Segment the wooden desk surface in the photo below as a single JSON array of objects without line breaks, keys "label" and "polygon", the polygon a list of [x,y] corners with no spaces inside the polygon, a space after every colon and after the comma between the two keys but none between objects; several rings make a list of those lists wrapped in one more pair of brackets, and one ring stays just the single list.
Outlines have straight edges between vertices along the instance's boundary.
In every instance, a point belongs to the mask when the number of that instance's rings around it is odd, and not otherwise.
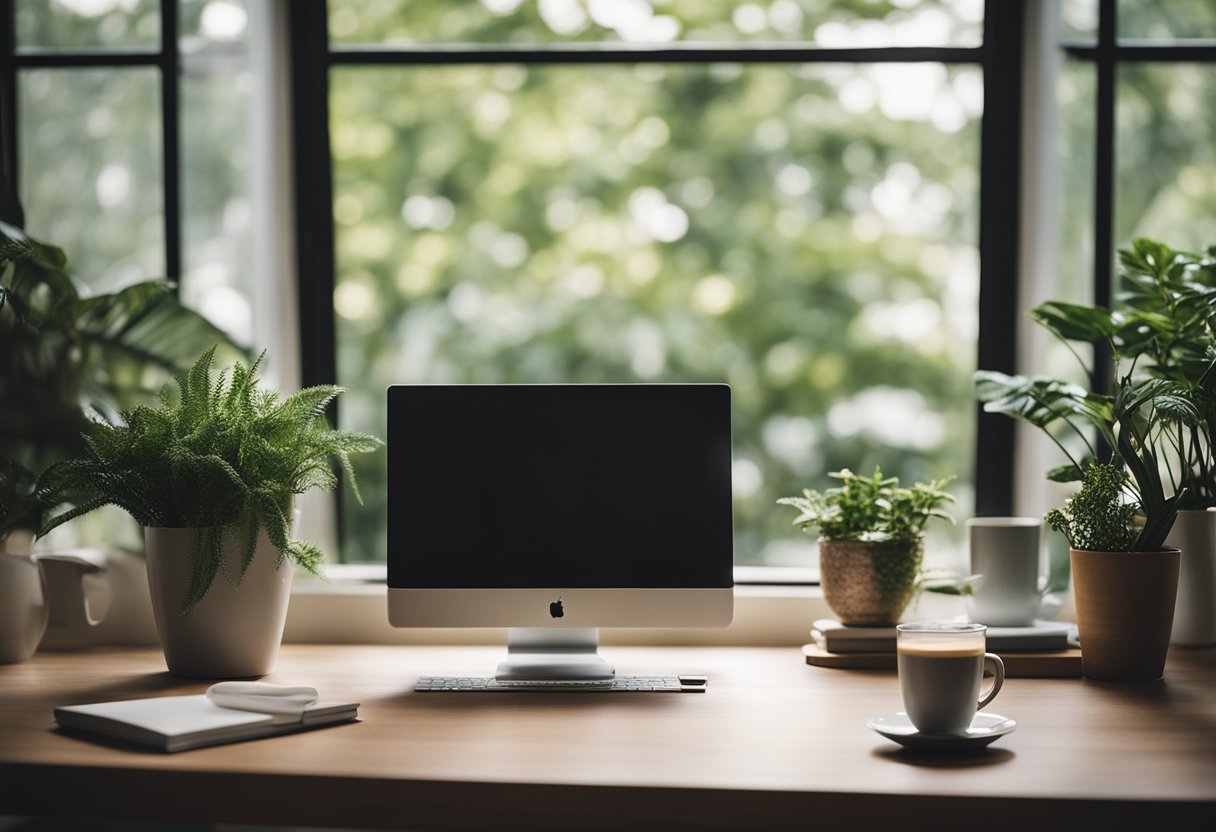
[{"label": "wooden desk surface", "polygon": [[361,722],[300,734],[170,755],[84,741],[53,730],[53,705],[203,692],[207,684],[170,677],[157,651],[127,650],[40,654],[24,663],[0,667],[0,815],[40,814],[383,828],[619,828],[622,822],[703,829],[750,828],[847,820],[856,825],[894,820],[904,828],[1010,828],[1092,821],[1103,815],[1126,822],[1216,822],[1216,650],[1174,651],[1163,682],[1121,685],[1054,679],[1010,679],[990,709],[1018,720],[1018,729],[973,760],[912,757],[865,727],[867,717],[900,710],[895,674],[807,667],[798,648],[604,648],[622,674],[707,672],[712,680],[707,694],[426,694],[411,690],[420,674],[487,675],[501,656],[503,648],[288,645],[268,682],[315,684],[326,697],[361,700]]}]

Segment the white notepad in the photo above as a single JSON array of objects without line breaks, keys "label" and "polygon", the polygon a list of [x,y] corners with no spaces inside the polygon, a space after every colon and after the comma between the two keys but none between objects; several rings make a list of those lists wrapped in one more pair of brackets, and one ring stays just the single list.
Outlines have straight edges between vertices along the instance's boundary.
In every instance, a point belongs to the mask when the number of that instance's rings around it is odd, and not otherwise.
[{"label": "white notepad", "polygon": [[56,722],[64,728],[101,734],[172,752],[225,743],[284,734],[356,719],[358,703],[318,701],[302,706],[297,713],[264,713],[216,706],[206,695],[164,697],[61,707],[54,709]]}]

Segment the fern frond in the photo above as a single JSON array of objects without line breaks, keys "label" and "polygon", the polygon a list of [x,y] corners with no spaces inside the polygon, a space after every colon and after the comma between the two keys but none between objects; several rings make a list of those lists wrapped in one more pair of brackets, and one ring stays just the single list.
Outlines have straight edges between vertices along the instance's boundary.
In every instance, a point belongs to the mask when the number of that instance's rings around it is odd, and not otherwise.
[{"label": "fern frond", "polygon": [[295,565],[299,566],[314,576],[322,577],[321,569],[324,561],[324,553],[315,545],[310,542],[301,540],[291,540],[288,544],[286,551]]}]

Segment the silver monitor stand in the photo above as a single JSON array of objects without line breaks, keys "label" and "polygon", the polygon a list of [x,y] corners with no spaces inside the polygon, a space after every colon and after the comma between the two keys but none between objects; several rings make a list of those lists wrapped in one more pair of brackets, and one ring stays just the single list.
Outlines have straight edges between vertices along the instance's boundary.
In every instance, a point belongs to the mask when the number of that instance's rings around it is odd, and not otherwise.
[{"label": "silver monitor stand", "polygon": [[611,681],[615,676],[615,668],[597,654],[598,630],[594,628],[508,628],[508,658],[498,665],[495,678],[502,682],[539,681]]}]

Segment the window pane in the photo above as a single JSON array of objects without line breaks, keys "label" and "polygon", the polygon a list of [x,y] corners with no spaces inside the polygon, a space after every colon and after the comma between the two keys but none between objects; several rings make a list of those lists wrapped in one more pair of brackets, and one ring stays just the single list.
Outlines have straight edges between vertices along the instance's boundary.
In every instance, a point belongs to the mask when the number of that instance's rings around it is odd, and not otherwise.
[{"label": "window pane", "polygon": [[254,272],[252,236],[253,216],[250,155],[258,140],[253,134],[259,119],[252,106],[255,84],[250,62],[246,4],[220,0],[182,3],[181,144],[184,272],[181,298],[243,344],[254,344],[252,301]]},{"label": "window pane", "polygon": [[[1059,166],[1058,191],[1060,224],[1057,248],[1057,283],[1055,297],[1078,303],[1092,302],[1094,265],[1095,117],[1096,71],[1091,62],[1064,60],[1057,83],[1058,100]],[[1060,343],[1057,357],[1066,362],[1068,373],[1072,373],[1075,363],[1067,347]],[[1048,374],[1058,377],[1064,373],[1064,368],[1057,367]]]},{"label": "window pane", "polygon": [[160,21],[159,0],[16,0],[17,42],[19,49],[125,49],[158,50],[160,45]]},{"label": "window pane", "polygon": [[100,291],[130,280],[164,276],[164,247],[160,92],[158,72],[152,68],[23,70],[19,74],[19,179],[30,234],[62,247],[68,255],[73,272],[87,284]]},{"label": "window pane", "polygon": [[[384,433],[384,387],[393,382],[556,382],[727,381],[734,387],[737,556],[739,563],[813,563],[813,545],[791,527],[792,512],[774,505],[776,497],[830,484],[825,473],[845,466],[867,471],[877,465],[908,480],[958,474],[959,515],[970,513],[977,286],[976,219],[978,123],[983,85],[977,69],[917,64],[796,67],[700,66],[341,68],[334,71],[331,103],[338,269],[336,292],[339,382],[352,389],[340,410],[345,425]],[[356,561],[384,557],[384,454],[358,460],[365,506],[344,499],[344,557]]]},{"label": "window pane", "polygon": [[1216,66],[1205,64],[1156,65],[1144,64],[1120,66],[1118,78],[1116,161],[1118,166],[1115,237],[1116,245],[1123,245],[1135,236],[1147,236],[1163,240],[1175,248],[1199,250],[1216,243]]},{"label": "window pane", "polygon": [[825,3],[820,0],[779,0],[743,3],[697,0],[477,0],[457,4],[434,0],[330,0],[330,34],[336,44],[361,44],[430,42],[515,43],[566,41],[616,41],[636,43],[684,41],[719,42],[750,41],[815,41],[825,46],[978,45],[981,39],[983,0],[880,0],[864,3]]},{"label": "window pane", "polygon": [[1062,40],[1086,43],[1095,43],[1098,35],[1099,0],[1059,0],[1060,24],[1059,34]]},{"label": "window pane", "polygon": [[182,40],[181,45],[184,52],[192,52],[208,46],[240,43],[246,40],[249,20],[247,0],[178,0],[179,12],[179,34]]},{"label": "window pane", "polygon": [[1122,38],[1138,39],[1216,38],[1216,3],[1208,0],[1121,0],[1118,5],[1117,35]]}]

